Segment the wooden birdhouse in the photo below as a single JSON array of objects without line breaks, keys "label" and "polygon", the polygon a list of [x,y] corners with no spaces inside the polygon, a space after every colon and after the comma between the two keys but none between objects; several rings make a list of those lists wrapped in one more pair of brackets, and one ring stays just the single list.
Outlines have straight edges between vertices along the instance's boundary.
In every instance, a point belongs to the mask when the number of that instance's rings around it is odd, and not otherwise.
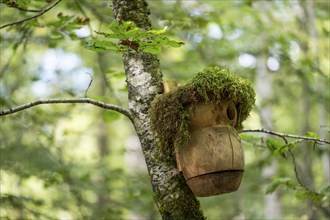
[{"label": "wooden birdhouse", "polygon": [[196,196],[211,196],[236,191],[240,185],[244,170],[244,154],[237,131],[234,127],[237,120],[237,111],[233,102],[227,101],[223,101],[215,104],[210,102],[208,103],[202,102],[190,105],[187,110],[189,114],[190,124],[189,130],[190,136],[185,146],[176,151],[176,159],[179,171],[182,171],[188,185]]},{"label": "wooden birdhouse", "polygon": [[153,129],[159,137],[159,141],[157,145],[159,148],[159,156],[162,161],[177,165],[178,170],[182,172],[187,184],[196,196],[212,196],[231,192],[237,190],[241,182],[244,170],[244,153],[237,130],[242,129],[242,121],[246,119],[255,101],[255,94],[250,82],[241,78],[234,74],[230,73],[227,69],[219,67],[208,67],[194,77],[190,83],[186,84],[156,98],[152,104],[151,113],[151,120]]}]

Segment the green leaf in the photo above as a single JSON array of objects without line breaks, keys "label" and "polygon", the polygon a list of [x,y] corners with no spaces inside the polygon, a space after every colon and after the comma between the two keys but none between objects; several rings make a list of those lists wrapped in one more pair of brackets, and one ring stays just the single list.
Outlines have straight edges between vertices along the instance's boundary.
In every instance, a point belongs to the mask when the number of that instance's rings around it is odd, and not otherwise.
[{"label": "green leaf", "polygon": [[157,54],[161,52],[161,50],[160,46],[146,46],[148,47],[144,47],[143,50],[145,52],[153,54]]},{"label": "green leaf", "polygon": [[119,33],[119,23],[117,22],[112,22],[114,23],[110,24],[109,29],[115,33]]},{"label": "green leaf", "polygon": [[266,140],[266,145],[271,152],[275,153],[275,151],[279,148],[283,146],[283,145],[282,141],[276,140],[278,139],[272,139],[270,138]]},{"label": "green leaf", "polygon": [[161,53],[161,46],[181,47],[184,43],[171,40],[167,37],[162,36],[165,32],[165,30],[152,30],[146,31],[142,30],[136,26],[133,22],[129,21],[125,21],[123,22],[115,22],[110,25],[109,28],[113,33],[99,32],[95,31],[97,34],[107,38],[122,40],[121,42],[134,42],[134,45],[129,43],[125,43],[113,45],[107,45],[103,42],[114,42],[110,41],[92,40],[87,42],[84,46],[88,49],[100,52],[110,51],[113,52],[122,53],[127,51],[131,49],[138,50],[153,54]]},{"label": "green leaf", "polygon": [[122,24],[119,24],[120,29],[123,31],[128,31],[132,29],[137,27],[134,22],[130,21],[123,21]]},{"label": "green leaf", "polygon": [[274,192],[278,187],[280,184],[274,183],[270,185],[269,185],[266,190],[266,194],[270,194]]},{"label": "green leaf", "polygon": [[140,29],[137,27],[135,27],[125,33],[125,37],[124,37],[125,39],[134,38],[132,39],[138,38]]},{"label": "green leaf", "polygon": [[146,39],[159,36],[165,33],[165,30],[150,30],[148,31],[140,31],[139,36],[138,34],[137,39]]},{"label": "green leaf", "polygon": [[111,41],[105,41],[94,39],[92,40],[86,41],[84,46],[87,49],[99,52],[109,52],[109,51],[118,53],[122,52],[127,49],[125,46],[117,44]]},{"label": "green leaf", "polygon": [[318,134],[310,131],[308,132],[306,132],[305,136],[313,138],[315,138],[319,139],[320,137]]},{"label": "green leaf", "polygon": [[37,21],[39,20],[28,20],[30,21],[26,21],[25,23],[32,27],[43,27],[45,26],[41,24]]},{"label": "green leaf", "polygon": [[302,142],[302,140],[298,140],[287,144],[285,144],[277,148],[274,153],[278,153],[282,154],[292,149],[297,146],[298,143]]},{"label": "green leaf", "polygon": [[169,38],[165,37],[159,37],[159,43],[162,45],[166,45],[174,47],[179,47],[183,45],[184,44],[183,42],[179,42],[174,40],[170,40]]},{"label": "green leaf", "polygon": [[107,38],[108,38],[122,39],[126,36],[120,33],[108,33],[95,31],[95,33],[98,33],[96,34],[101,35]]},{"label": "green leaf", "polygon": [[173,47],[177,48],[180,47],[185,44],[184,42],[180,42],[172,40],[168,40],[167,44],[172,47]]},{"label": "green leaf", "polygon": [[153,35],[160,35],[166,32],[164,31],[166,30],[150,30],[146,32],[149,33]]},{"label": "green leaf", "polygon": [[302,140],[298,140],[291,142],[287,144],[283,144],[283,142],[276,139],[272,139],[270,138],[266,140],[266,145],[271,152],[275,154],[278,154],[286,158],[285,153],[290,150],[297,146],[298,143],[302,142]]},{"label": "green leaf", "polygon": [[271,185],[268,186],[266,190],[266,194],[269,194],[274,192],[279,186],[283,185],[289,188],[293,189],[297,186],[296,185],[292,179],[287,177],[281,177],[279,178],[274,178],[271,184]]},{"label": "green leaf", "polygon": [[120,23],[119,22],[115,22],[110,25],[109,28],[111,30],[115,33],[120,34],[124,34],[132,29],[138,28],[137,27],[133,22],[129,21],[124,21]]}]

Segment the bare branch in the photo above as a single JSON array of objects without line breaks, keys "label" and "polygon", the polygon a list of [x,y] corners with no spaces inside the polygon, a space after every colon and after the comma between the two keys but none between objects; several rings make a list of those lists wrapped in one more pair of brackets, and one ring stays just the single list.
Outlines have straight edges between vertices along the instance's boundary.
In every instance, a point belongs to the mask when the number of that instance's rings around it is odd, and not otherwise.
[{"label": "bare branch", "polygon": [[57,0],[56,2],[47,8],[43,10],[40,11],[40,13],[35,15],[31,17],[16,21],[16,22],[6,24],[0,27],[0,29],[15,25],[26,22],[27,21],[35,19],[41,16],[57,5],[57,4],[61,2],[63,0]]},{"label": "bare branch", "polygon": [[330,141],[324,139],[320,139],[311,137],[296,135],[289,134],[285,134],[268,130],[261,128],[263,129],[250,129],[242,130],[241,133],[256,132],[265,133],[277,136],[285,139],[285,137],[290,138],[306,140],[313,141],[319,144],[330,144]]},{"label": "bare branch", "polygon": [[12,108],[0,111],[0,116],[2,116],[15,113],[32,107],[35,106],[45,104],[54,104],[67,103],[71,104],[78,103],[86,103],[94,105],[105,109],[110,110],[116,111],[124,115],[130,119],[132,122],[133,120],[131,113],[127,110],[115,105],[102,102],[88,98],[55,98],[53,99],[42,99],[38,100],[25,104]]}]

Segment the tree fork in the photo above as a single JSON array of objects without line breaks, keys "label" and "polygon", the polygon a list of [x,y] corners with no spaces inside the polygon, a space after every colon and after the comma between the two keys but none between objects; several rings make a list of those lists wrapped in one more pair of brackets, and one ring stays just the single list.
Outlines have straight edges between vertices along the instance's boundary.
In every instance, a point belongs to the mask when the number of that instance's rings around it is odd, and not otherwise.
[{"label": "tree fork", "polygon": [[[182,175],[175,166],[170,166],[155,157],[156,148],[154,144],[154,137],[151,130],[149,112],[152,101],[157,93],[163,93],[162,76],[159,66],[159,61],[156,56],[151,54],[132,50],[123,54],[123,58],[128,87],[129,109],[132,114],[134,126],[139,137],[147,166],[154,194],[154,199],[158,207],[163,219],[204,219],[203,214],[199,207],[199,203],[185,182]],[[145,0],[112,0],[112,5],[115,18],[118,21],[133,21],[139,28],[150,31],[151,23],[148,17],[150,13],[147,4]]]}]

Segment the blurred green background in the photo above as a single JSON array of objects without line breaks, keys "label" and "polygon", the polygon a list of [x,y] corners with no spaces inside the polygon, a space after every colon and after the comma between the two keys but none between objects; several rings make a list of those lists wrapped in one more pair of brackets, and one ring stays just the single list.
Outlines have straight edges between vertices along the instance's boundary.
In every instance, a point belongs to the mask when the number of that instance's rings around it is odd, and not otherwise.
[{"label": "blurred green background", "polygon": [[[169,37],[186,43],[181,48],[163,48],[159,57],[165,81],[176,81],[183,84],[206,66],[212,64],[226,66],[233,72],[253,82],[257,95],[256,105],[248,120],[243,123],[246,129],[264,128],[285,133],[303,135],[311,130],[312,136],[329,139],[329,74],[330,66],[329,61],[330,3],[326,0],[257,1],[253,0],[186,1],[154,0],[148,2],[154,29],[166,29]],[[85,104],[69,105],[56,104],[36,107],[1,118],[0,157],[1,161],[0,194],[1,198],[0,219],[161,219],[153,200],[151,186],[137,136],[129,120],[122,115]],[[121,55],[110,53],[97,53],[85,49],[82,42],[96,35],[94,31],[108,31],[107,27],[114,21],[110,1],[65,0],[39,18],[0,30],[1,54],[0,71],[0,104],[1,110],[42,98],[88,97],[126,107],[127,103],[127,90]],[[295,168],[287,151],[281,152],[275,149],[284,144],[282,139],[255,133],[241,133],[245,155],[246,169],[240,189],[231,194],[199,199],[207,219],[326,219],[326,208],[329,213],[330,155],[329,145],[319,145],[312,142],[290,139],[290,148],[296,162]],[[25,10],[46,8],[56,1],[36,0],[4,0],[0,5],[0,26],[37,14]],[[299,181],[316,194],[307,193],[299,188]],[[21,9],[9,7],[15,1]]]}]

